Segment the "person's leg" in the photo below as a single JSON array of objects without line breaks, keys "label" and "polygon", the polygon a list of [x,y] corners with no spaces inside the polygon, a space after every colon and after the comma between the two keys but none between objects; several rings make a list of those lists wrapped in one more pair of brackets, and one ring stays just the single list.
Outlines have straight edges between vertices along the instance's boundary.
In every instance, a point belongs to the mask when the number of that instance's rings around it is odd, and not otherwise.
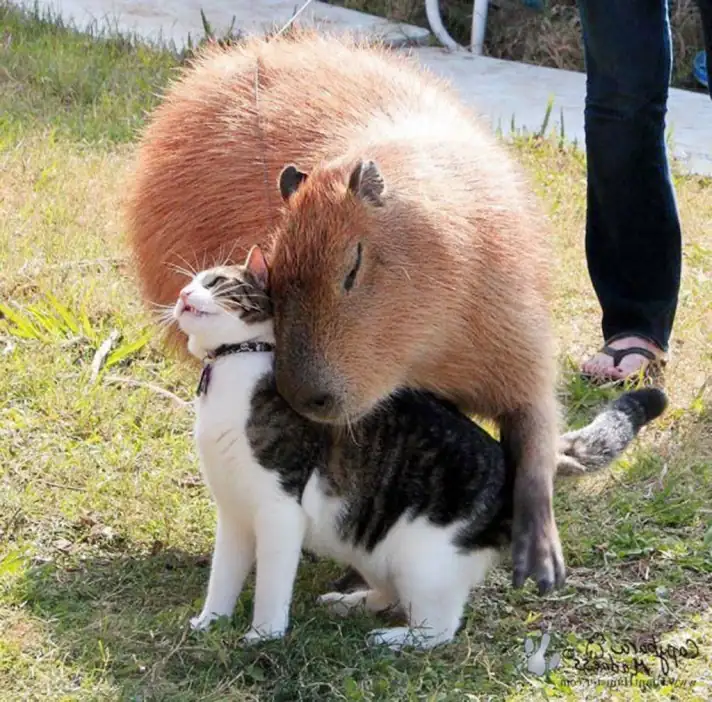
[{"label": "person's leg", "polygon": [[698,0],[698,4],[702,20],[703,31],[705,40],[706,54],[706,64],[708,79],[708,90],[711,98],[712,96],[712,0]]},{"label": "person's leg", "polygon": [[[667,0],[628,0],[614,3],[603,0],[578,0],[582,20],[587,76],[585,119],[588,187],[587,196],[586,249],[589,273],[603,312],[602,328],[605,340],[623,334],[630,335],[613,341],[612,347],[644,346],[659,355],[666,351],[676,311],[681,269],[681,234],[677,207],[669,170],[664,137],[666,106],[672,62]],[[584,371],[594,375],[629,376],[649,362],[643,355],[631,354],[622,359],[615,371],[612,356],[600,353],[584,366]]]}]

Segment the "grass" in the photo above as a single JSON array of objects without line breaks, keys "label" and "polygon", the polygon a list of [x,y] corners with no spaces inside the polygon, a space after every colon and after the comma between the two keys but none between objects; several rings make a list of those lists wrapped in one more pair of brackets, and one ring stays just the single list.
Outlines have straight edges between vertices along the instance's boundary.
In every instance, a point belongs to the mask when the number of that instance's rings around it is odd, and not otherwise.
[{"label": "grass", "polygon": [[[188,401],[196,379],[191,371],[165,355],[138,297],[128,264],[120,214],[135,130],[177,61],[174,55],[122,41],[86,37],[0,4],[0,377],[0,700],[460,700],[601,699],[704,700],[712,697],[712,387],[712,182],[700,178],[675,176],[685,233],[684,280],[672,361],[666,378],[673,406],[610,471],[558,489],[556,512],[571,573],[568,588],[548,597],[510,589],[506,563],[473,597],[464,628],[453,645],[429,654],[395,654],[365,649],[363,636],[375,623],[369,616],[337,622],[312,604],[339,570],[329,563],[303,562],[296,591],[292,631],[286,641],[244,651],[237,642],[248,621],[253,591],[246,591],[232,622],[204,635],[189,633],[185,624],[203,603],[215,513],[200,479],[190,437],[191,410],[152,389],[156,385]],[[598,311],[585,269],[582,239],[585,177],[582,154],[547,138],[521,138],[513,145],[553,218],[557,259],[554,313],[560,342],[561,388],[569,424],[581,424],[610,392],[591,391],[571,373],[572,363],[598,344]],[[612,638],[615,646],[655,635],[667,642],[700,641],[700,656],[681,660],[673,673],[698,687],[663,687],[655,657],[643,656],[658,687],[605,686],[611,672],[578,670],[572,653],[583,656],[586,639],[600,632]],[[524,638],[551,631],[550,652],[570,650],[562,666],[542,678],[525,671]],[[91,362],[107,338],[113,338],[112,356],[95,379]]]}]

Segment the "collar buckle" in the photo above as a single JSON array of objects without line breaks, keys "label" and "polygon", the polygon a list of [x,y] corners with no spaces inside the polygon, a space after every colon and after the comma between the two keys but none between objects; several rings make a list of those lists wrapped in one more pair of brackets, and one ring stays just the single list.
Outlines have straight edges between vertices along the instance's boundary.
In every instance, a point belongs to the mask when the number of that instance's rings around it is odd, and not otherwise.
[{"label": "collar buckle", "polygon": [[212,351],[207,353],[203,362],[203,368],[196,391],[197,396],[206,395],[211,378],[213,362],[217,359],[224,356],[236,353],[265,352],[274,352],[274,346],[272,343],[260,341],[248,341],[237,344],[225,344]]}]

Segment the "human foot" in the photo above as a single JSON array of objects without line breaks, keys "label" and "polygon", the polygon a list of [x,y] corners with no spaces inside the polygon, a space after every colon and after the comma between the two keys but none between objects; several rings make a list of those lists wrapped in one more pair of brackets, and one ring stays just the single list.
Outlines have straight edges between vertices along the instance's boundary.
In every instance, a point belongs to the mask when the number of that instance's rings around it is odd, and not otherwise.
[{"label": "human foot", "polygon": [[641,337],[632,334],[613,338],[608,341],[600,351],[588,361],[582,365],[582,372],[592,379],[606,381],[618,381],[627,379],[639,373],[644,373],[652,363],[659,363],[664,361],[666,357],[665,353],[653,342]]}]

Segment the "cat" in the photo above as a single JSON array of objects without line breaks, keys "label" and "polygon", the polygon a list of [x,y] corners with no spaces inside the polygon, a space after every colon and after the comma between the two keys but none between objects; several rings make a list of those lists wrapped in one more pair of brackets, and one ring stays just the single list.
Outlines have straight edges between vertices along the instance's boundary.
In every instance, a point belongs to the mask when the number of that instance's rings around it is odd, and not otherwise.
[{"label": "cat", "polygon": [[[295,412],[277,392],[273,368],[274,335],[267,263],[259,247],[252,247],[243,265],[215,267],[198,272],[180,293],[172,314],[182,332],[188,336],[188,350],[205,361],[197,391],[195,435],[201,470],[218,509],[215,545],[206,599],[201,613],[190,621],[194,629],[206,629],[215,618],[231,615],[247,576],[256,562],[254,612],[245,643],[282,637],[288,629],[290,604],[302,548],[347,564],[363,576],[368,585],[356,592],[323,594],[317,601],[341,616],[357,609],[375,612],[396,609],[407,619],[407,626],[380,628],[369,633],[368,644],[427,649],[453,640],[471,589],[482,581],[511,537],[514,479],[499,443],[450,403],[425,392],[402,390],[347,429],[311,422]],[[613,414],[607,409],[594,421],[595,433],[581,431],[572,446],[572,462],[580,455],[599,462],[612,460],[627,444],[620,439],[627,430],[629,438],[666,408],[665,396],[660,390],[648,389],[624,394]],[[608,416],[620,430],[612,447],[606,442]]]}]

